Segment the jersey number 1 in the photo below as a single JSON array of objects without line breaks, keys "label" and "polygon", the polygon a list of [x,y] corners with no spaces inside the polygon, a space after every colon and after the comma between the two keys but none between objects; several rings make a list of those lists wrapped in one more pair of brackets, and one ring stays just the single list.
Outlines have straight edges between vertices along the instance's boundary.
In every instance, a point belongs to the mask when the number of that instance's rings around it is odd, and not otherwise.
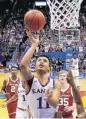
[{"label": "jersey number 1", "polygon": [[44,98],[44,100],[46,104],[46,106],[44,108],[42,103],[43,101],[42,97],[41,97],[37,99],[39,101],[39,105],[38,109],[43,109],[50,108],[48,103]]},{"label": "jersey number 1", "polygon": [[25,95],[23,95],[23,101],[27,101],[25,99]]}]

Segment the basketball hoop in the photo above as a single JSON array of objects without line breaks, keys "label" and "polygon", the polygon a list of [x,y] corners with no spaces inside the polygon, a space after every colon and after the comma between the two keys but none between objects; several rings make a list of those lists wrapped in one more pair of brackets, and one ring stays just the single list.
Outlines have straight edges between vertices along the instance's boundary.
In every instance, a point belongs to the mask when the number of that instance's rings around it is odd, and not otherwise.
[{"label": "basketball hoop", "polygon": [[73,28],[80,27],[80,25],[78,21],[80,8],[81,4],[83,0],[47,0],[47,4],[48,4],[50,10],[51,20],[51,29],[56,29],[56,30],[60,28],[64,28],[62,29],[67,28]]}]

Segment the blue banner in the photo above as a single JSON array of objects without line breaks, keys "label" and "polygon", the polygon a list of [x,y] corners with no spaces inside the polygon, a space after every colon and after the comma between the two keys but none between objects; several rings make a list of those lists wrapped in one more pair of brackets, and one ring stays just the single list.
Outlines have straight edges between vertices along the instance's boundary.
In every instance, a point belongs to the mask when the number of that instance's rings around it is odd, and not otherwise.
[{"label": "blue banner", "polygon": [[71,60],[73,56],[73,52],[71,51],[69,52],[68,50],[66,53],[66,70],[68,70],[70,66],[70,60]]}]

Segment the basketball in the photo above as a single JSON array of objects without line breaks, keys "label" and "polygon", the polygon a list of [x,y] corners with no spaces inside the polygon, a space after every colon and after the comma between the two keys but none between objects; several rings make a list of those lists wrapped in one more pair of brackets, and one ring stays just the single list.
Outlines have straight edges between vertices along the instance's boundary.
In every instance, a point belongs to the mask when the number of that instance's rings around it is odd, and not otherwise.
[{"label": "basketball", "polygon": [[31,30],[29,31],[35,32],[43,29],[43,28],[45,24],[45,17],[41,11],[37,10],[31,10],[27,12],[24,17],[24,22],[26,29]]}]

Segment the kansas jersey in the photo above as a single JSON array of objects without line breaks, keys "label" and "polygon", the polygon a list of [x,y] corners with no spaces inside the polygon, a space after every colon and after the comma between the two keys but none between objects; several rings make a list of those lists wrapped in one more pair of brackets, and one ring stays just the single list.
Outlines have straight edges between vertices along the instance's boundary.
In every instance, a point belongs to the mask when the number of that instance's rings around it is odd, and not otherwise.
[{"label": "kansas jersey", "polygon": [[[16,80],[12,80],[11,76],[10,78],[9,76],[6,86],[6,93],[8,93],[10,94],[6,97],[8,101],[15,93],[15,85],[20,83],[19,82],[20,79],[18,77]],[[9,118],[15,118],[16,113],[17,101],[18,100],[12,102],[8,104],[7,103],[7,108],[9,116]]]},{"label": "kansas jersey", "polygon": [[27,107],[28,109],[26,101],[25,89],[22,87],[22,82],[20,80],[20,83],[18,87],[18,101],[16,113],[16,119],[29,119],[29,115],[27,111]]},{"label": "kansas jersey", "polygon": [[[72,113],[72,111],[66,112],[64,111],[64,107],[67,106],[72,106],[73,104],[73,97],[71,89],[71,86],[69,86],[69,88],[64,91],[61,90],[60,93],[60,97],[59,102],[58,111],[61,111],[63,114],[63,116],[71,115]],[[65,118],[67,118],[66,116]]]},{"label": "kansas jersey", "polygon": [[45,90],[48,89],[53,89],[54,85],[54,80],[49,78],[47,83],[45,84],[47,85],[42,85],[39,80],[35,77],[34,77],[31,89],[29,93],[28,95],[27,93],[27,100],[29,101],[27,101],[29,105],[33,118],[49,118],[53,117],[54,113],[55,113],[55,109],[49,105],[45,98]]},{"label": "kansas jersey", "polygon": [[20,81],[18,88],[18,106],[17,107],[21,108],[26,109],[26,105],[27,107],[26,103],[26,99],[25,90],[22,86],[22,82]]},{"label": "kansas jersey", "polygon": [[78,68],[79,59],[78,58],[74,59],[73,57],[72,62],[72,69],[78,69],[79,67]]}]

